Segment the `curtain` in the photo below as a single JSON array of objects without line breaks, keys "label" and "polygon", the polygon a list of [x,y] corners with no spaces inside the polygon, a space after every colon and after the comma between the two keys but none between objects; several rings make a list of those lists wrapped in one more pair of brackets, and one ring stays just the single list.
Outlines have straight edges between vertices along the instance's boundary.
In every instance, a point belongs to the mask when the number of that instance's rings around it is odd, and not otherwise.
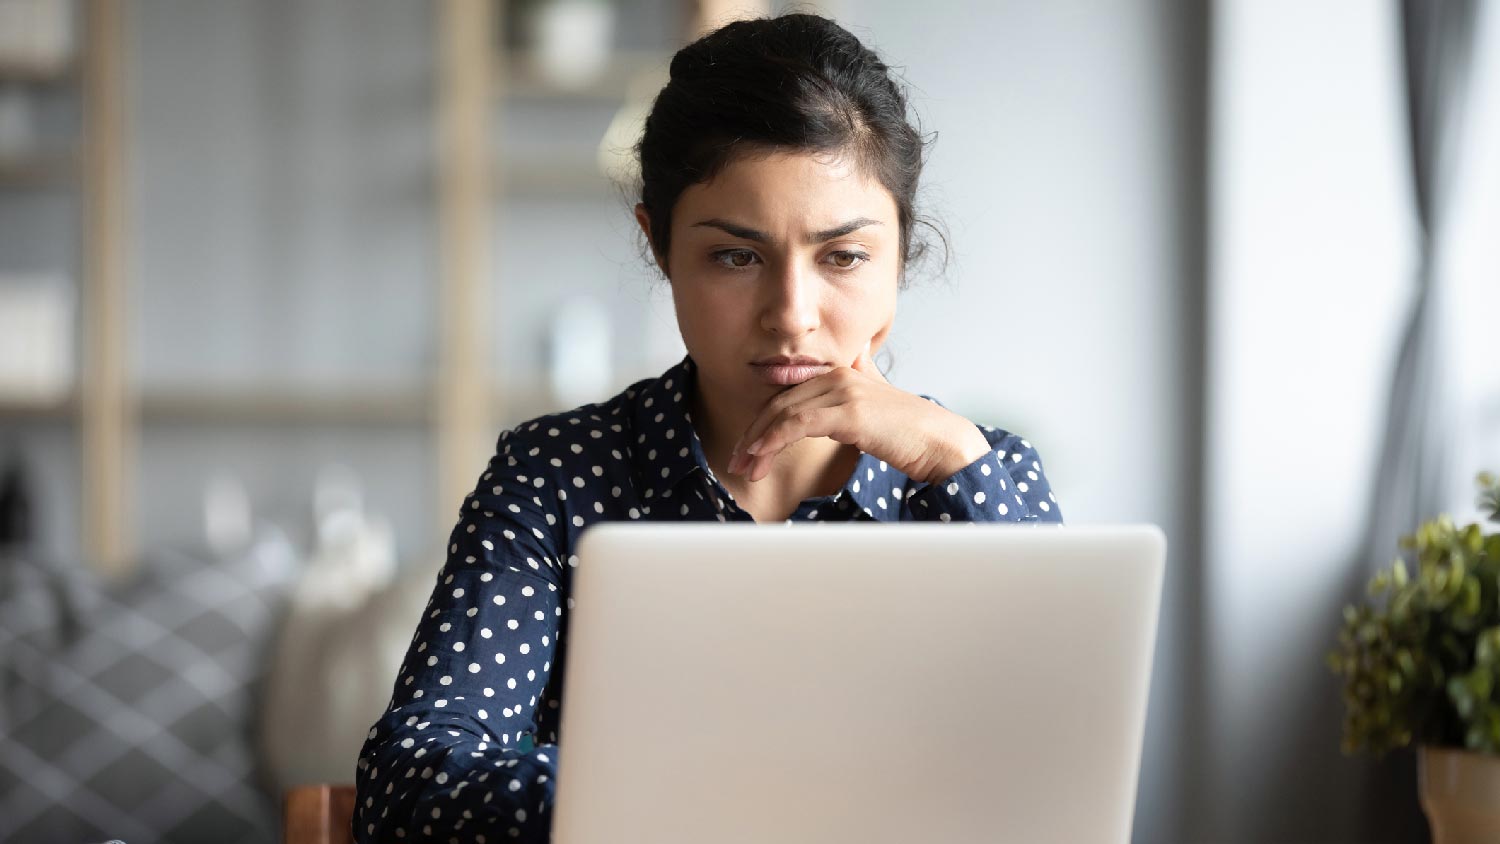
[{"label": "curtain", "polygon": [[1374,489],[1362,561],[1372,568],[1385,563],[1396,554],[1396,540],[1447,505],[1444,493],[1450,486],[1446,428],[1453,420],[1453,395],[1442,335],[1447,298],[1440,255],[1462,128],[1478,0],[1401,0],[1403,47],[1414,221],[1418,230],[1418,261],[1413,303],[1403,334],[1389,396],[1386,429],[1379,458],[1381,482]]},{"label": "curtain", "polygon": [[[1413,299],[1403,331],[1389,393],[1384,433],[1365,535],[1351,587],[1358,589],[1374,569],[1387,564],[1398,552],[1397,539],[1451,504],[1447,494],[1452,487],[1452,444],[1458,410],[1445,332],[1450,325],[1450,296],[1442,256],[1466,109],[1478,0],[1400,0],[1401,26],[1413,218],[1418,237]],[[1373,839],[1420,829],[1414,756],[1403,754],[1383,761],[1364,783],[1364,833]]]}]

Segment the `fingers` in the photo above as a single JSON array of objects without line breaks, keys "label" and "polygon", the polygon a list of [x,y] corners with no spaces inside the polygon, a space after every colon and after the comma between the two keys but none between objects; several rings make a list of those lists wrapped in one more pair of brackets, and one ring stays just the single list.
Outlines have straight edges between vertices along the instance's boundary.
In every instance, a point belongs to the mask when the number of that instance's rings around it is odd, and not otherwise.
[{"label": "fingers", "polygon": [[750,469],[767,468],[774,456],[795,442],[809,436],[821,436],[823,402],[818,401],[821,397],[789,407],[773,415],[762,416],[763,421],[758,419],[746,436],[751,442],[732,455],[729,468],[732,473],[739,473],[750,479],[753,473]]},{"label": "fingers", "polygon": [[873,362],[871,349],[872,343],[867,343],[867,345],[851,366],[855,370],[882,383],[888,383],[883,374]]},{"label": "fingers", "polygon": [[845,396],[836,390],[829,390],[784,408],[774,414],[763,414],[747,433],[746,439],[755,438],[730,458],[729,471],[753,481],[758,480],[768,474],[771,465],[780,453],[800,440],[811,437],[831,437],[839,440],[847,426],[846,414],[840,412],[839,407]]},{"label": "fingers", "polygon": [[833,386],[825,376],[819,376],[792,387],[778,394],[767,402],[736,443],[731,452],[731,467],[735,466],[735,457],[749,454],[748,447],[756,444],[772,422],[789,408],[806,402],[830,390]]},{"label": "fingers", "polygon": [[775,420],[755,445],[755,453],[746,455],[744,477],[751,481],[757,481],[766,476],[776,458],[789,447],[804,439],[829,436],[835,433],[839,420],[838,409],[831,404],[816,407],[805,404],[788,410]]}]

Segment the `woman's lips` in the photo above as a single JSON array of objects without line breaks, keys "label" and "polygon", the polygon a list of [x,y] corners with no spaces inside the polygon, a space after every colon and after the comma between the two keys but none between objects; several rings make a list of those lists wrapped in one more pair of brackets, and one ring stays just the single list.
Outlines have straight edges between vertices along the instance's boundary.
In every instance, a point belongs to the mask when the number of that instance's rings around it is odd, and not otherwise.
[{"label": "woman's lips", "polygon": [[777,386],[789,386],[799,384],[829,371],[833,368],[826,364],[772,364],[752,363],[751,366],[766,383]]}]

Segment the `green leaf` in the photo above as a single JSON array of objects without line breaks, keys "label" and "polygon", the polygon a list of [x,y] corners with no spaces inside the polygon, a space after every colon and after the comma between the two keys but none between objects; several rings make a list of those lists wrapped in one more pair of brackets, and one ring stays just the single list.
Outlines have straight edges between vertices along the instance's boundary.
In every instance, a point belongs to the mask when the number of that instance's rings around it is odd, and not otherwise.
[{"label": "green leaf", "polygon": [[1478,665],[1488,668],[1495,668],[1500,660],[1500,626],[1485,629],[1477,638],[1476,655],[1476,661]]},{"label": "green leaf", "polygon": [[1459,589],[1459,595],[1456,604],[1456,611],[1464,617],[1470,619],[1476,618],[1480,611],[1481,589],[1478,579],[1470,575],[1462,580]]},{"label": "green leaf", "polygon": [[1462,677],[1452,677],[1447,684],[1448,697],[1453,703],[1461,719],[1469,720],[1473,713],[1475,703],[1472,693]]},{"label": "green leaf", "polygon": [[1416,664],[1409,649],[1403,649],[1397,652],[1396,657],[1397,663],[1403,675],[1409,679],[1416,677]]}]

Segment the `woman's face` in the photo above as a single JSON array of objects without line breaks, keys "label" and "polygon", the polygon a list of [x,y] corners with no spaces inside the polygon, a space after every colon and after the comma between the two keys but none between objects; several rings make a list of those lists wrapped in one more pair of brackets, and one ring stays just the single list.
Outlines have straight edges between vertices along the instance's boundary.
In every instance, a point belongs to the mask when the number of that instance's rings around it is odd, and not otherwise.
[{"label": "woman's face", "polygon": [[[699,390],[717,402],[759,406],[777,392],[839,366],[850,366],[860,354],[880,348],[894,321],[900,265],[900,231],[895,201],[884,187],[847,159],[808,153],[775,153],[739,156],[709,182],[692,185],[681,194],[673,213],[669,252],[664,269],[670,280],[678,323],[686,348],[699,369]],[[650,235],[644,208],[637,207],[637,218]]]}]

